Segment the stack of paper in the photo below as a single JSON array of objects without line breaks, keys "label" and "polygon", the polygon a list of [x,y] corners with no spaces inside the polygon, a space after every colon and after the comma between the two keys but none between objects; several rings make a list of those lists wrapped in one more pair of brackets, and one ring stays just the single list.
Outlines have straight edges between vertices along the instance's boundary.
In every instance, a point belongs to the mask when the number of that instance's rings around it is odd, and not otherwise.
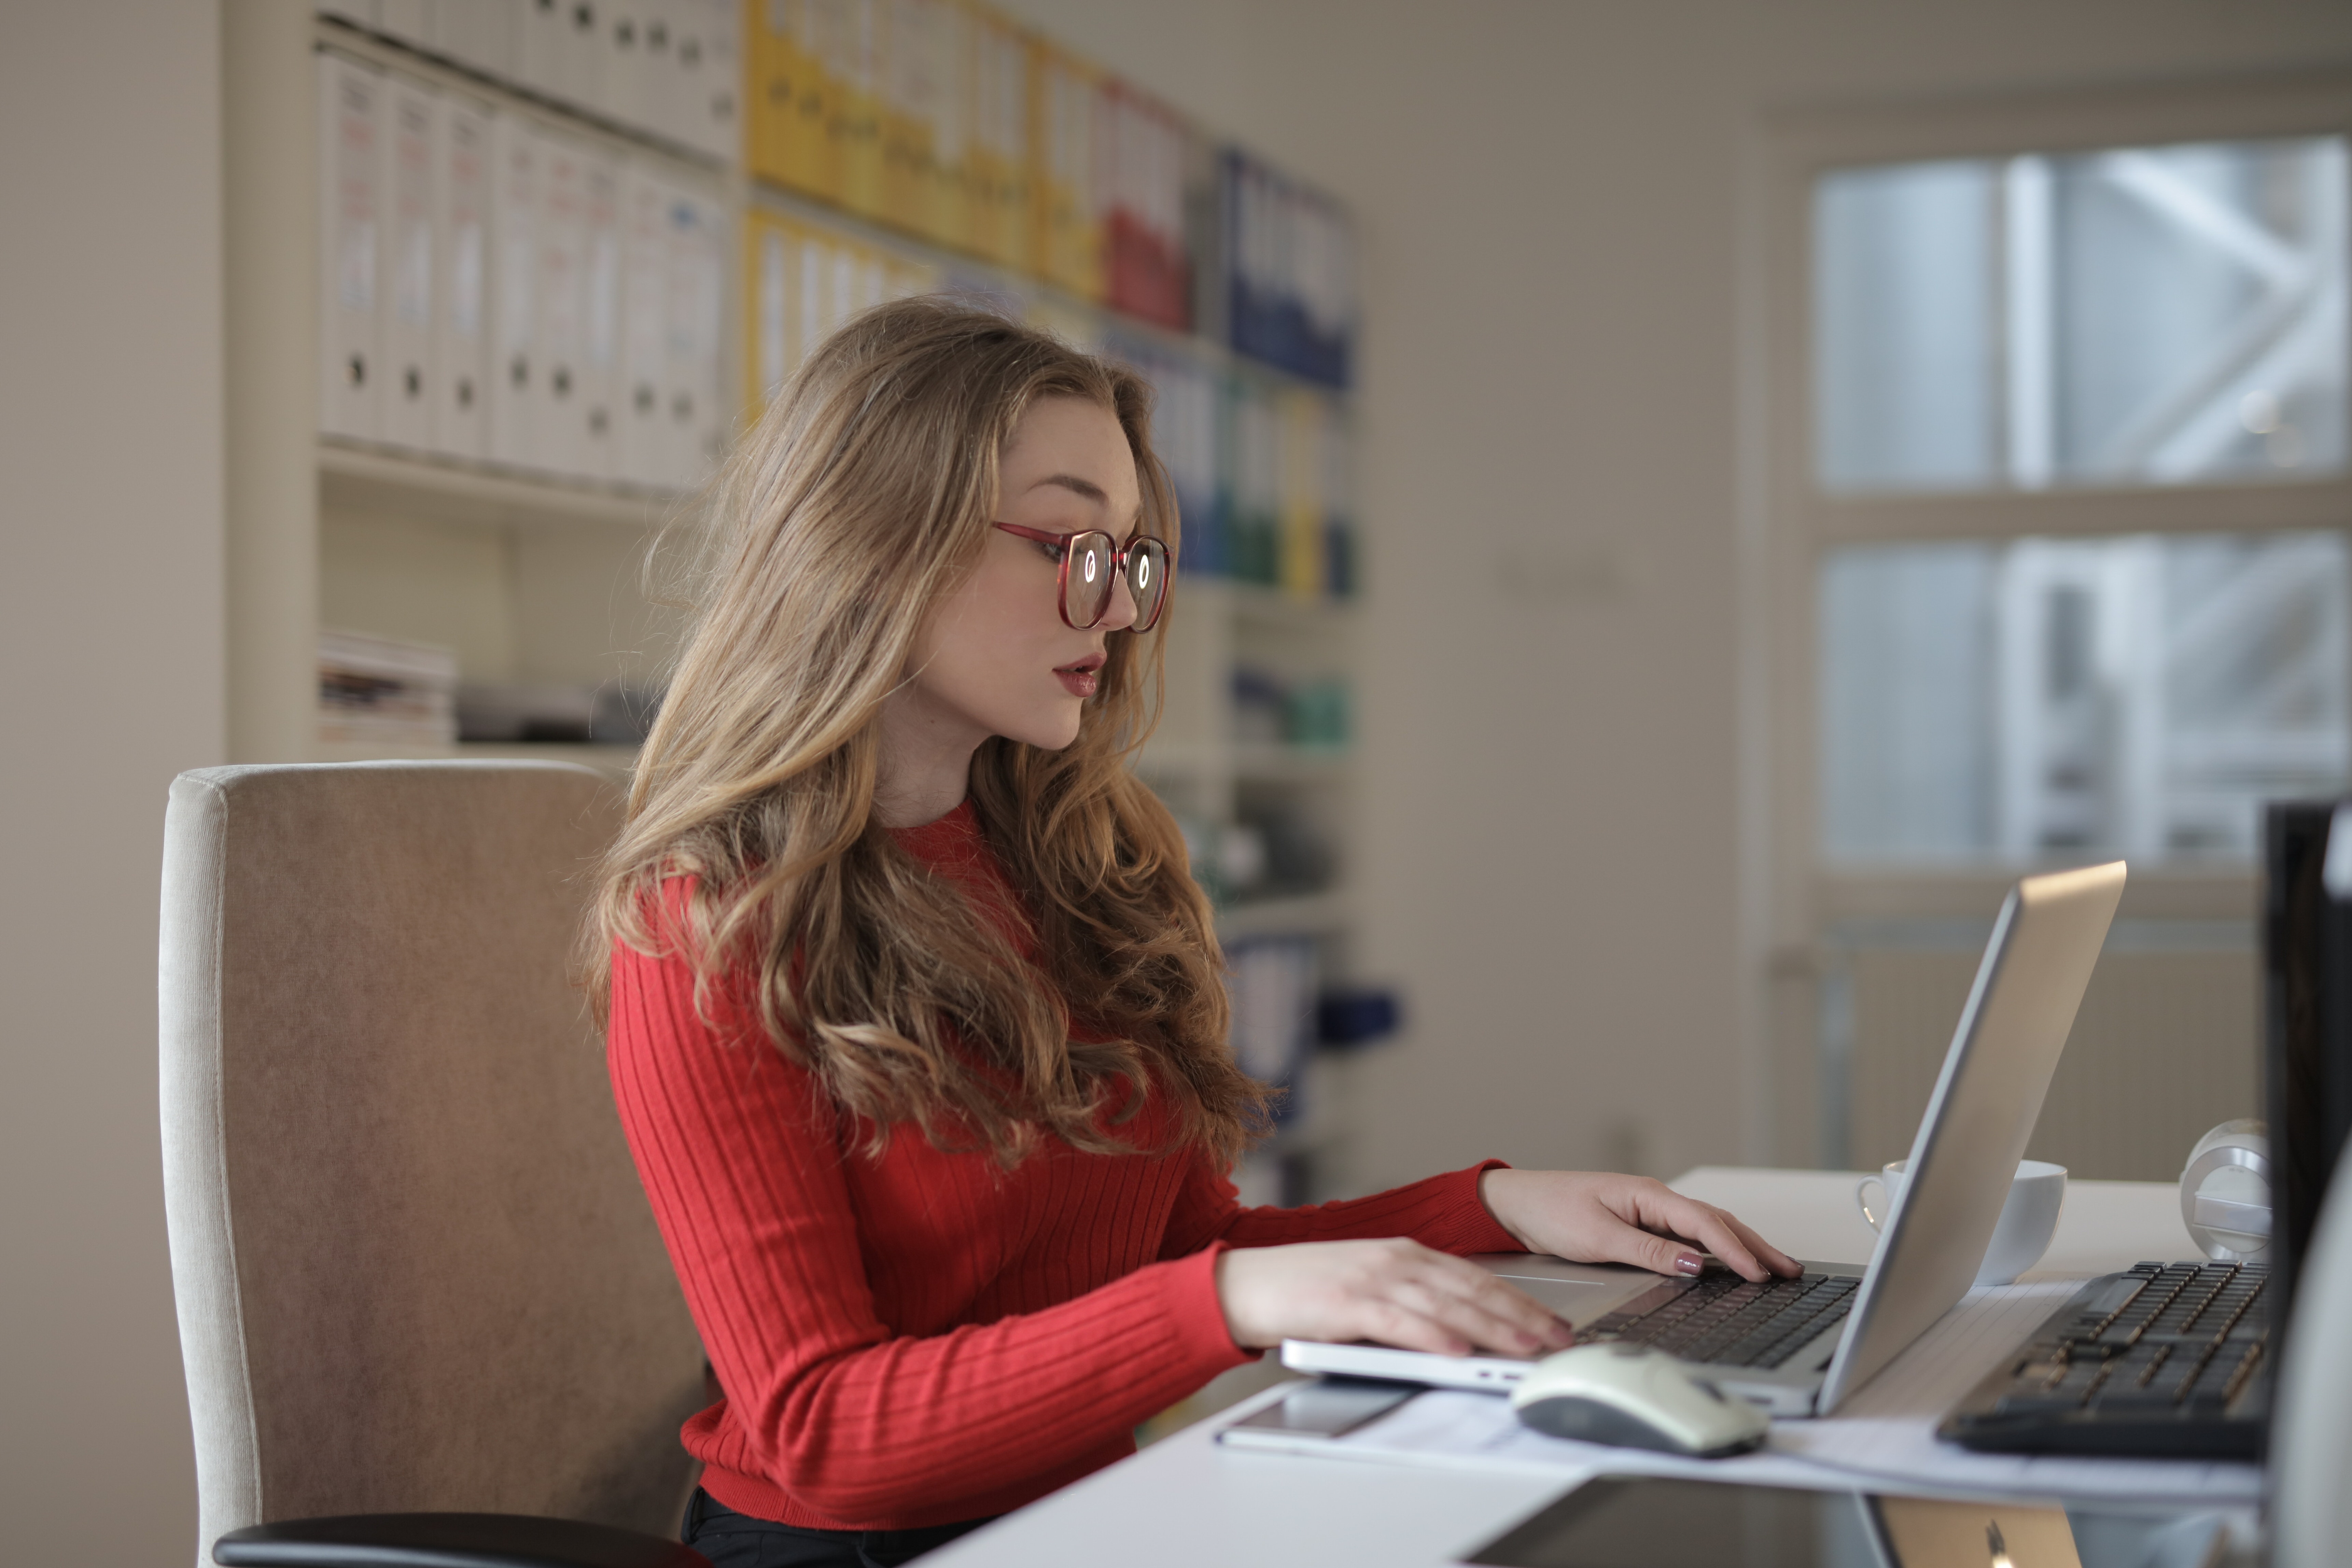
[{"label": "stack of paper", "polygon": [[448,648],[345,631],[325,631],[320,634],[319,658],[319,740],[336,744],[362,743],[399,749],[436,750],[453,746],[457,737],[455,699],[457,671],[456,654]]}]

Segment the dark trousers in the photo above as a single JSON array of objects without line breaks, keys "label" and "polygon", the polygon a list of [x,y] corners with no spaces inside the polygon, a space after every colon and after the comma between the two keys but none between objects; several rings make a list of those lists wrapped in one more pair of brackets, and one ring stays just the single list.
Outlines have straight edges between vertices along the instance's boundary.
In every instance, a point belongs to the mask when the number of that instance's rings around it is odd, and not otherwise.
[{"label": "dark trousers", "polygon": [[984,1519],[910,1530],[837,1531],[793,1526],[746,1516],[727,1508],[698,1488],[689,1502],[681,1531],[681,1541],[709,1560],[714,1568],[897,1568],[990,1521]]}]

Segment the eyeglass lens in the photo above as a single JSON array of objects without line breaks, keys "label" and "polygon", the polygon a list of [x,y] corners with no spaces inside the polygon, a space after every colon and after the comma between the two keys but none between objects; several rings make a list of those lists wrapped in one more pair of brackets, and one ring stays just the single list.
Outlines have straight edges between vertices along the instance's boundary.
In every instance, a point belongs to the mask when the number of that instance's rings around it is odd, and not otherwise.
[{"label": "eyeglass lens", "polygon": [[[1118,548],[1108,533],[1090,531],[1071,537],[1065,584],[1066,613],[1071,624],[1084,627],[1097,625],[1108,610],[1117,565]],[[1138,540],[1127,557],[1126,574],[1136,609],[1135,630],[1148,629],[1156,622],[1166,590],[1166,553],[1159,540]]]}]

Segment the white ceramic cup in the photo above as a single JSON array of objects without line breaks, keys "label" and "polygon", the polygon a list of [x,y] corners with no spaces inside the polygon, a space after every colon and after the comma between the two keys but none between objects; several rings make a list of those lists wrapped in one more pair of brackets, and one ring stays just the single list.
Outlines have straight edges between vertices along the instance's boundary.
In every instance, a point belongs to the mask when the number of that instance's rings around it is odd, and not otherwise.
[{"label": "white ceramic cup", "polygon": [[[2008,1285],[2041,1260],[2053,1238],[2064,1197],[2068,1172],[2061,1165],[2031,1160],[2021,1162],[1974,1282],[1978,1285]],[[1899,1195],[1906,1173],[1907,1160],[1887,1163],[1880,1175],[1864,1177],[1856,1184],[1855,1200],[1864,1220],[1880,1231]],[[1881,1190],[1874,1202],[1868,1193],[1874,1186]]]}]

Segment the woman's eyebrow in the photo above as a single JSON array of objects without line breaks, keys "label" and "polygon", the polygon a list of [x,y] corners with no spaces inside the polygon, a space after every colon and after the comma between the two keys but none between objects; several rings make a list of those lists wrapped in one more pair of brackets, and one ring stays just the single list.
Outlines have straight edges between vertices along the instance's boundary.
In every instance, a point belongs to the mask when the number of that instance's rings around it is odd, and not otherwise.
[{"label": "woman's eyebrow", "polygon": [[1028,487],[1031,490],[1046,486],[1059,486],[1099,505],[1108,505],[1108,496],[1101,487],[1084,478],[1067,474],[1057,473],[1040,479]]}]

